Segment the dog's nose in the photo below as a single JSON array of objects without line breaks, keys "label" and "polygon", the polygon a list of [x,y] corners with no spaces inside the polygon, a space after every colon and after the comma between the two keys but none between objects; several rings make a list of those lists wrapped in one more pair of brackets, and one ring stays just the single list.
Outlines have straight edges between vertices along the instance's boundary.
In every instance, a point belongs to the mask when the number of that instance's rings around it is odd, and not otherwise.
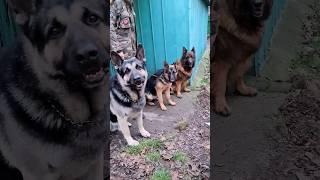
[{"label": "dog's nose", "polygon": [[78,49],[77,53],[76,54],[76,59],[81,62],[81,61],[85,61],[96,60],[98,57],[98,51],[97,47],[92,44],[89,44],[85,45]]},{"label": "dog's nose", "polygon": [[134,80],[134,84],[139,84],[137,85],[142,84],[142,79],[139,75],[139,77],[135,77]]}]

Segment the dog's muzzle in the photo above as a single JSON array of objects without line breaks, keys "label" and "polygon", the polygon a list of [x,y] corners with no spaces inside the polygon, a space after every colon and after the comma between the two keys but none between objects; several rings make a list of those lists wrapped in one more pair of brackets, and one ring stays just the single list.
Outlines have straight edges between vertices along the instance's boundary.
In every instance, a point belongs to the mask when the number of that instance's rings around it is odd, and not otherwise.
[{"label": "dog's muzzle", "polygon": [[80,64],[80,68],[82,69],[82,76],[85,82],[92,85],[100,83],[103,80],[106,73],[107,68],[107,63],[102,61],[101,59],[103,59],[99,56],[99,52],[98,49],[95,45],[91,44],[88,44],[78,49],[75,56],[76,61]]}]

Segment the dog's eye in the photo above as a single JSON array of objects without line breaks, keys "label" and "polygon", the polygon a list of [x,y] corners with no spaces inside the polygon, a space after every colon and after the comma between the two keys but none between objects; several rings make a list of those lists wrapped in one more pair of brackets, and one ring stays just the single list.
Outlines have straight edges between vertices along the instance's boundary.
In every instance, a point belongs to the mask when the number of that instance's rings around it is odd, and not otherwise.
[{"label": "dog's eye", "polygon": [[143,69],[142,68],[141,66],[137,65],[136,64],[136,69],[139,70]]},{"label": "dog's eye", "polygon": [[97,15],[87,12],[85,16],[85,19],[84,20],[86,24],[91,25],[98,25],[100,23],[100,19]]},{"label": "dog's eye", "polygon": [[130,73],[131,70],[128,68],[126,68],[125,72],[126,74]]},{"label": "dog's eye", "polygon": [[66,28],[61,24],[56,22],[54,22],[50,28],[48,32],[48,37],[51,39],[56,39],[60,37],[64,34]]}]

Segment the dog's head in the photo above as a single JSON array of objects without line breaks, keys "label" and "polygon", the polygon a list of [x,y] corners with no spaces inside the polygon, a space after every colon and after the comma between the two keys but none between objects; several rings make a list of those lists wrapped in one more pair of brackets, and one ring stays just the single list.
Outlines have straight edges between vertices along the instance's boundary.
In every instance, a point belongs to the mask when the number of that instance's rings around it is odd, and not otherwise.
[{"label": "dog's head", "polygon": [[269,16],[271,12],[273,1],[274,0],[227,0],[230,10],[234,15],[236,19],[243,17],[247,18],[248,19],[253,19],[258,21],[262,21],[267,19]]},{"label": "dog's head", "polygon": [[108,58],[109,41],[107,29],[108,29],[108,19],[106,13],[106,1],[96,0],[8,0],[10,6],[13,10],[17,24],[21,27],[24,50],[29,64],[33,67],[38,76],[43,77],[47,77],[54,80],[65,81],[69,84],[90,88],[96,87],[102,83],[108,71]]},{"label": "dog's head", "polygon": [[195,56],[196,54],[194,46],[190,52],[188,52],[188,51],[184,46],[183,48],[183,52],[182,56],[181,61],[183,68],[187,71],[191,71],[195,65],[195,60],[196,58]]},{"label": "dog's head", "polygon": [[164,62],[164,76],[166,79],[167,80],[172,83],[176,81],[177,77],[177,72],[176,65],[174,64],[168,64],[165,60]]},{"label": "dog's head", "polygon": [[117,53],[113,51],[112,53],[111,51],[111,61],[113,64],[117,72],[117,76],[118,80],[122,86],[128,87],[132,89],[133,90],[137,90],[139,91],[144,89],[147,81],[148,76],[147,71],[145,67],[146,60],[145,57],[144,49],[142,45],[138,45],[137,50],[136,56],[125,60]]}]

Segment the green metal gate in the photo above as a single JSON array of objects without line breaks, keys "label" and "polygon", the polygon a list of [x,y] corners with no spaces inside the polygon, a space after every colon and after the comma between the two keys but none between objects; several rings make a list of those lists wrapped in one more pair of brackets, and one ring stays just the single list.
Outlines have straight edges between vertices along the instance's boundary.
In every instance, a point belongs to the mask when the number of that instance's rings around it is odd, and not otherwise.
[{"label": "green metal gate", "polygon": [[6,2],[6,0],[0,0],[0,48],[6,46],[10,45],[13,42],[15,38],[16,26],[15,27],[14,21],[11,15],[10,16],[10,11],[8,10],[8,6]]}]

